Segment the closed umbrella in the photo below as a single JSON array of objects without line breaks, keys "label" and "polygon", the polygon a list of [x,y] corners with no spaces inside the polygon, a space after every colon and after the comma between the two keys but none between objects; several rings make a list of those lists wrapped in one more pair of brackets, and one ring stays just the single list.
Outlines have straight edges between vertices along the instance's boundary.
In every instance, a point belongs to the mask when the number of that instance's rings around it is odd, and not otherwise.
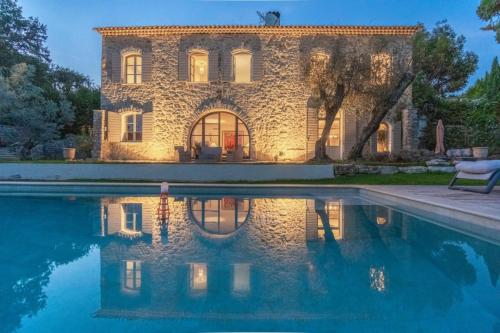
[{"label": "closed umbrella", "polygon": [[436,129],[436,142],[435,153],[438,154],[445,154],[444,140],[444,136],[445,130],[442,120],[440,119],[438,122]]}]

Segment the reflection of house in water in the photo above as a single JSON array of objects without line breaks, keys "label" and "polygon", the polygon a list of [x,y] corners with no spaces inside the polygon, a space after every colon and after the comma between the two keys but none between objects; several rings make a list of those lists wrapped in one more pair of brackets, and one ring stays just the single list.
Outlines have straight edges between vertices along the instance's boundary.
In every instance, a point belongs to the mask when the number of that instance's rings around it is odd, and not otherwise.
[{"label": "reflection of house in water", "polygon": [[[421,224],[409,223],[408,216],[386,207],[356,204],[348,200],[329,200],[288,198],[199,197],[169,199],[170,214],[168,243],[154,243],[155,213],[159,197],[102,198],[101,233],[104,237],[101,246],[101,308],[96,315],[106,317],[147,318],[151,317],[172,318],[267,320],[297,318],[322,320],[358,316],[364,318],[390,312],[411,297],[416,300],[399,313],[401,320],[414,316],[432,302],[432,293],[437,289],[457,289],[434,266],[430,267],[423,261],[405,261],[417,253],[408,245]],[[422,277],[422,272],[437,272],[431,280]],[[446,294],[455,297],[456,291],[452,290]],[[154,242],[145,241],[150,233]],[[401,265],[399,260],[413,263]],[[431,250],[421,255],[433,255]],[[132,237],[140,232],[142,237]],[[415,287],[408,291],[408,284]]]},{"label": "reflection of house in water", "polygon": [[199,225],[201,229],[209,233],[219,235],[227,235],[232,233],[238,229],[245,222],[249,212],[250,206],[250,199],[246,198],[223,197],[214,199],[212,198],[188,198],[188,209],[193,221]]}]

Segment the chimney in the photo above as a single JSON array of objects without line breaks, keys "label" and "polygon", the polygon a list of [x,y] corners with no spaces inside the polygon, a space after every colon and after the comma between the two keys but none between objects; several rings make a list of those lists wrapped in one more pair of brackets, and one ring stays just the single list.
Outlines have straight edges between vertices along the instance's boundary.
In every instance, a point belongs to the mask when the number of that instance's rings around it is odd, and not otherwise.
[{"label": "chimney", "polygon": [[260,24],[262,24],[265,26],[280,26],[280,12],[278,11],[269,11],[264,14],[257,12],[260,18]]}]

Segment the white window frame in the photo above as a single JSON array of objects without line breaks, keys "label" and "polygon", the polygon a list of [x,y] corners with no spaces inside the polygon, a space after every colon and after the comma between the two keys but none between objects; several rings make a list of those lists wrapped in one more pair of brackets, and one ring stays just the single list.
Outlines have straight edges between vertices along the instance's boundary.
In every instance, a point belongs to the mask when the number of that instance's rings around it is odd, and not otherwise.
[{"label": "white window frame", "polygon": [[[127,112],[122,115],[122,142],[143,142],[143,112]],[[128,129],[128,118],[133,115],[133,127],[134,129],[132,133],[132,139],[129,139],[128,134],[129,134]],[[138,128],[138,117],[141,117],[140,127],[141,127],[139,132]]]},{"label": "white window frame", "polygon": [[[201,49],[193,49],[188,52],[188,82],[195,84],[205,84],[209,83],[210,68],[209,67],[209,53],[207,50]],[[193,62],[192,56],[202,55],[206,56],[207,62],[206,77],[206,81],[195,81],[194,78],[194,73],[192,68]]]},{"label": "white window frame", "polygon": [[[254,66],[253,62],[254,60],[253,55],[251,51],[247,49],[236,49],[231,52],[231,57],[232,61],[231,66],[231,79],[232,83],[239,84],[248,84],[253,82],[253,68]],[[249,75],[250,73],[249,81],[236,81],[236,74],[235,57],[242,54],[249,55],[250,57],[250,62]]]}]

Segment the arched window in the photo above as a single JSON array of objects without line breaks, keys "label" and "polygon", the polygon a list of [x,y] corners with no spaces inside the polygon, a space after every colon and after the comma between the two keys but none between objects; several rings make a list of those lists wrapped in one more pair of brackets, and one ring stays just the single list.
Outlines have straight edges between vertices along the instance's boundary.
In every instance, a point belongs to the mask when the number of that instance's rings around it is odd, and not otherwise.
[{"label": "arched window", "polygon": [[245,199],[230,197],[221,197],[223,198],[211,199],[202,199],[195,198],[189,199],[189,204],[190,214],[195,223],[205,231],[211,234],[222,235],[227,235],[232,233],[245,223],[250,209],[250,199]]},{"label": "arched window", "polygon": [[194,51],[189,54],[190,82],[208,82],[208,53],[203,51]]},{"label": "arched window", "polygon": [[124,130],[123,137],[123,141],[128,142],[135,142],[142,141],[142,114],[138,113],[132,113],[124,115],[123,126]]},{"label": "arched window", "polygon": [[137,53],[133,53],[124,55],[124,75],[125,75],[124,79],[125,83],[130,84],[138,84],[142,83],[142,56]]},{"label": "arched window", "polygon": [[234,154],[241,155],[241,159],[250,159],[250,139],[248,129],[241,119],[229,112],[214,112],[202,117],[195,125],[191,133],[190,143],[192,150],[192,158],[198,159],[203,152],[204,147],[209,147],[213,148],[220,147],[221,151],[222,157],[226,158],[230,154]]},{"label": "arched window", "polygon": [[250,52],[243,50],[233,52],[233,81],[239,83],[246,83],[251,82],[252,56]]},{"label": "arched window", "polygon": [[371,78],[372,84],[379,85],[387,84],[389,82],[390,76],[391,71],[392,61],[390,54],[386,53],[371,54]]},{"label": "arched window", "polygon": [[390,151],[389,140],[389,126],[385,123],[381,123],[376,133],[376,137],[377,153],[386,153]]}]

